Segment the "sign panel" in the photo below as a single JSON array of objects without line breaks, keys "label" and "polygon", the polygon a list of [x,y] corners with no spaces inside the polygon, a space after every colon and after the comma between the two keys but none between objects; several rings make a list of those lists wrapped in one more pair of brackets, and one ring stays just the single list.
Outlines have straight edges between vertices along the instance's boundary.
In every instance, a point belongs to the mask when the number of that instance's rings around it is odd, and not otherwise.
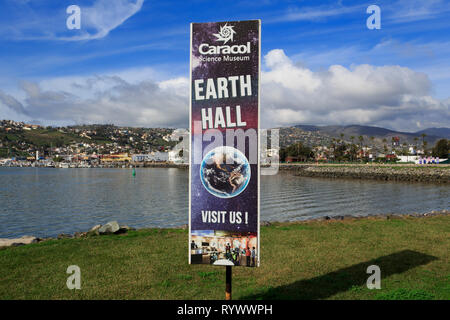
[{"label": "sign panel", "polygon": [[189,263],[194,264],[229,265],[255,267],[259,265],[259,92],[260,66],[260,20],[252,20],[191,24],[191,50],[190,135],[189,242]]}]

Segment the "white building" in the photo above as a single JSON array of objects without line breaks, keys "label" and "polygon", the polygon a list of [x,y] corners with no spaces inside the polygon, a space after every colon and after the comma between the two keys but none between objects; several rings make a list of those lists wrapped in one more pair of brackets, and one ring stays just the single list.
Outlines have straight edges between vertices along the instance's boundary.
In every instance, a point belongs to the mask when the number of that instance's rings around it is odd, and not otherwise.
[{"label": "white building", "polygon": [[417,164],[419,163],[419,156],[409,155],[398,155],[397,158],[400,159],[396,162],[401,163],[413,162]]},{"label": "white building", "polygon": [[411,156],[410,156],[397,156],[400,160],[396,162],[402,163],[401,162],[405,163],[406,162],[413,162],[416,164],[424,164],[425,161],[427,164],[434,163],[440,163],[447,160],[448,159],[441,159],[434,157]]},{"label": "white building", "polygon": [[153,152],[149,154],[133,154],[132,157],[132,161],[135,162],[165,162],[169,160],[169,156],[167,152],[162,152],[156,151],[158,152]]},{"label": "white building", "polygon": [[168,160],[169,162],[178,163],[183,163],[184,161],[183,157],[180,157],[179,152],[180,154],[180,150],[173,150],[168,152]]},{"label": "white building", "polygon": [[154,158],[154,161],[159,162],[164,162],[168,161],[168,152],[158,152],[160,151],[152,153]]}]

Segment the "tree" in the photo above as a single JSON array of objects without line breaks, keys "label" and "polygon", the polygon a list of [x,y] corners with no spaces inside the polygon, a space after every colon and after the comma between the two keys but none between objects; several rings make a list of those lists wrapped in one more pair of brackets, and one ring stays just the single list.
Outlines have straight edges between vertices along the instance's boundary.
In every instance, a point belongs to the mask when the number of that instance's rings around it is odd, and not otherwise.
[{"label": "tree", "polygon": [[441,139],[438,141],[437,142],[432,150],[432,155],[435,157],[444,158],[448,158],[449,151],[450,147],[450,141],[449,141],[446,139]]},{"label": "tree", "polygon": [[355,161],[353,160],[356,159],[358,149],[357,145],[352,143],[350,146],[349,153],[351,160],[351,161]]},{"label": "tree", "polygon": [[311,148],[308,147],[303,145],[302,143],[298,142],[298,143],[291,145],[290,146],[286,148],[282,148],[279,153],[280,159],[280,160],[285,161],[285,160],[287,156],[296,157],[300,160],[303,161],[307,161],[311,159],[314,159],[314,153]]},{"label": "tree", "polygon": [[360,142],[361,148],[362,150],[362,145],[364,141],[364,138],[361,134],[358,138]]},{"label": "tree", "polygon": [[425,150],[425,144],[426,146],[425,142],[426,144],[425,137],[428,136],[424,133],[421,134],[422,138],[422,144]]},{"label": "tree", "polygon": [[364,138],[361,134],[358,138],[360,143],[360,148],[362,155],[363,153],[363,146]]},{"label": "tree", "polygon": [[286,148],[281,148],[279,151],[279,157],[280,161],[283,161],[284,162],[286,158],[287,154],[287,152]]},{"label": "tree", "polygon": [[401,151],[400,150],[400,155],[404,155],[405,156],[409,155],[409,150],[405,144],[403,144],[403,147]]},{"label": "tree", "polygon": [[335,159],[340,160],[338,161],[343,160],[345,154],[346,148],[346,146],[341,144],[341,145],[336,146],[334,149],[334,155]]}]

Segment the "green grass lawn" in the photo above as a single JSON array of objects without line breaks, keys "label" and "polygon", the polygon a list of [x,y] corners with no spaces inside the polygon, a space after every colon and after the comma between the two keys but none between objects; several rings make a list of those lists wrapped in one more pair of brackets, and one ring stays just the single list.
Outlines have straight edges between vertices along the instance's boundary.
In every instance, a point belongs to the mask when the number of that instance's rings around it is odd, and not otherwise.
[{"label": "green grass lawn", "polygon": [[[423,218],[381,219],[369,219],[278,224],[261,228],[261,268],[233,267],[233,299],[450,299],[450,215]],[[47,241],[41,243],[18,247],[11,247],[0,250],[0,299],[224,299],[225,268],[205,265],[188,265],[188,231],[177,229],[144,229],[123,235],[97,236],[85,238]],[[367,266],[377,264],[381,269],[381,290],[370,290],[366,288]],[[69,265],[78,265],[81,269],[81,290],[69,290],[66,286],[67,277],[66,270]]]}]

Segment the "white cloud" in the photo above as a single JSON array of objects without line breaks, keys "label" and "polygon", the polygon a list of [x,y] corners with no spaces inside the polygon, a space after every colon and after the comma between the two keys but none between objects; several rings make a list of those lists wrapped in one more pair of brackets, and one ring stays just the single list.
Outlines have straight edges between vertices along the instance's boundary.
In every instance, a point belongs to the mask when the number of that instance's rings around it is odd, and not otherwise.
[{"label": "white cloud", "polygon": [[396,23],[400,23],[411,22],[436,18],[437,16],[442,15],[450,11],[450,6],[447,0],[429,0],[425,1],[419,0],[400,0],[393,3],[389,3],[389,6],[386,6],[388,13],[387,17],[389,22]]},{"label": "white cloud", "polygon": [[[188,80],[182,78],[165,81],[156,81],[148,80],[131,83],[117,76],[110,76],[105,75],[86,78],[78,77],[71,82],[67,79],[59,85],[56,81],[48,81],[43,84],[25,81],[21,83],[21,88],[27,96],[20,102],[0,91],[0,103],[8,107],[19,115],[25,115],[31,119],[37,119],[45,123],[58,123],[65,122],[70,124],[95,123],[113,123],[119,125],[154,127],[186,127],[188,123]],[[54,84],[54,89],[43,88]]]},{"label": "white cloud", "polygon": [[450,126],[449,102],[436,99],[430,96],[431,83],[426,74],[395,65],[378,67],[365,64],[354,66],[347,68],[340,65],[332,65],[327,70],[314,72],[304,67],[296,65],[286,56],[282,50],[277,49],[269,52],[264,58],[267,69],[262,75],[262,113],[263,125],[267,127],[300,124],[298,123],[321,124],[355,124],[378,125],[400,130],[413,131],[418,129],[417,122],[426,127],[437,126]]},{"label": "white cloud", "polygon": [[6,9],[14,9],[2,26],[0,31],[5,37],[21,40],[51,40],[76,41],[98,39],[104,38],[112,31],[121,25],[131,17],[140,11],[145,0],[93,0],[91,6],[87,6],[79,5],[81,12],[81,30],[67,30],[65,23],[60,23],[70,16],[66,12],[66,7],[62,4],[53,8],[45,7],[45,10],[37,6],[33,6],[27,1],[18,2],[13,6]]},{"label": "white cloud", "polygon": [[[341,65],[330,65],[327,70],[315,71],[296,64],[279,48],[269,52],[264,58],[264,70],[261,76],[261,117],[263,127],[269,127],[301,124],[361,124],[382,126],[398,130],[413,131],[427,127],[450,127],[450,99],[440,100],[432,97],[430,93],[432,89],[431,82],[426,74],[396,65],[376,66],[365,64],[353,66],[348,68]],[[25,81],[21,83],[21,94],[4,93],[0,89],[0,105],[7,106],[10,112],[46,123],[112,123],[120,125],[155,127],[187,127],[189,107],[189,79],[185,77],[169,77],[151,68],[143,68],[138,72],[134,69],[87,77],[82,76],[50,79],[34,82]]]},{"label": "white cloud", "polygon": [[15,114],[21,114],[26,116],[27,112],[23,106],[16,98],[11,95],[7,94],[0,90],[0,105],[2,104],[6,106],[10,109],[10,111],[17,113]]},{"label": "white cloud", "polygon": [[83,26],[82,30],[86,29],[94,31],[92,32],[84,31],[81,35],[70,37],[61,37],[60,40],[87,40],[103,38],[109,34],[109,32],[113,30],[122,24],[128,19],[139,11],[141,10],[144,0],[98,0],[90,7],[81,7],[83,21],[82,19]]},{"label": "white cloud", "polygon": [[317,6],[313,7],[291,8],[287,11],[277,16],[277,17],[265,19],[265,23],[285,22],[298,21],[314,21],[342,15],[351,13],[361,9],[364,7],[362,5],[352,6],[334,5],[336,6]]},{"label": "white cloud", "polygon": [[333,48],[327,48],[323,46],[318,46],[313,49],[304,49],[300,53],[292,55],[291,59],[296,62],[296,65],[302,64],[312,70],[328,69],[331,61],[335,64],[342,65],[347,67],[367,63],[373,65],[400,65],[407,66],[413,70],[427,74],[433,85],[433,95],[442,99],[448,97],[450,74],[449,70],[450,60],[450,42],[436,41],[423,42],[415,41],[402,42],[394,39],[386,39],[368,48],[360,45],[356,45]]}]

